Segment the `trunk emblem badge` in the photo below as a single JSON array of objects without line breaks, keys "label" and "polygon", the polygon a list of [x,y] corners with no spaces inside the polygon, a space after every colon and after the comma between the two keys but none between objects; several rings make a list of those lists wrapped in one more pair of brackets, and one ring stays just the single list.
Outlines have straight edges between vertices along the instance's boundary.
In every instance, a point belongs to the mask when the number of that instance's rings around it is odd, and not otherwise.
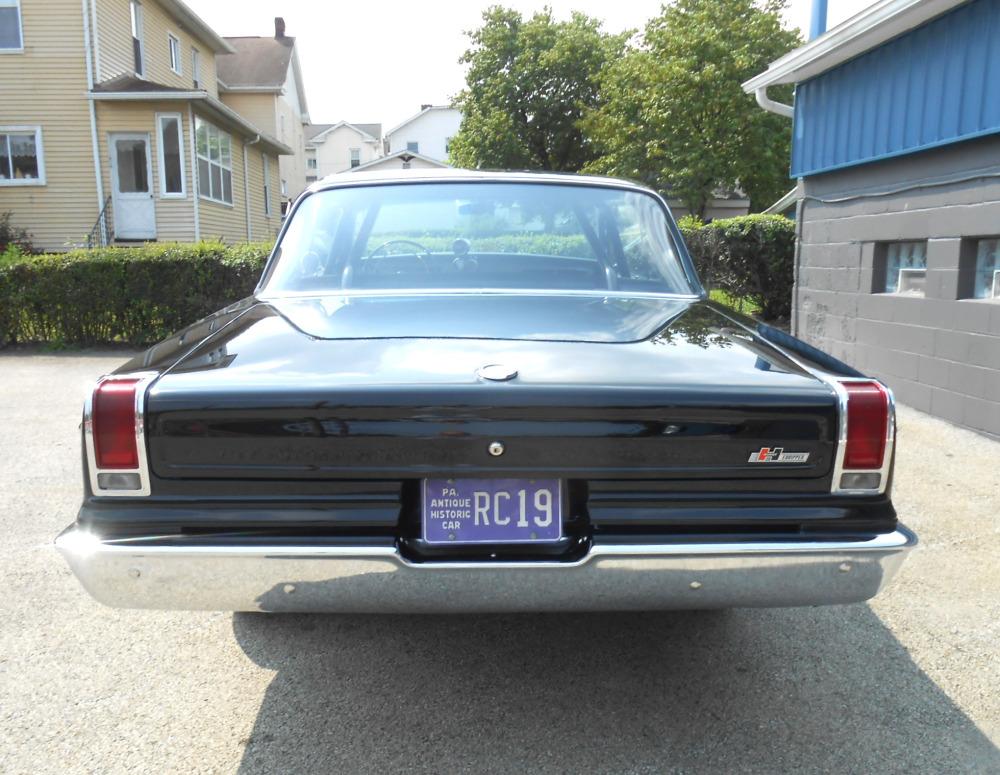
[{"label": "trunk emblem badge", "polygon": [[502,364],[489,364],[479,367],[476,371],[477,376],[483,379],[491,381],[508,381],[514,378],[518,375],[518,370],[510,368]]},{"label": "trunk emblem badge", "polygon": [[764,447],[759,450],[752,453],[749,458],[748,463],[804,463],[808,461],[810,453],[806,452],[785,452],[782,447]]},{"label": "trunk emblem badge", "polygon": [[494,441],[489,444],[488,449],[489,454],[492,456],[498,457],[504,454],[505,448],[503,443],[499,441]]}]

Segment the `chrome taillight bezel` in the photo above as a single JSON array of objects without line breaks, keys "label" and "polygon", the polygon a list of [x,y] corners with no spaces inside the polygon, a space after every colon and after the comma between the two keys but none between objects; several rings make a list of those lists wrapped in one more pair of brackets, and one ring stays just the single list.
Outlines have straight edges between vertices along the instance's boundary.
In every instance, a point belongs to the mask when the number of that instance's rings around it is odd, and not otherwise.
[{"label": "chrome taillight bezel", "polygon": [[[93,494],[102,497],[143,497],[151,494],[146,444],[145,423],[145,407],[147,390],[158,374],[149,372],[139,372],[108,375],[101,377],[94,385],[85,398],[82,427],[89,483]],[[135,381],[135,423],[136,447],[138,464],[136,468],[121,469],[123,468],[107,469],[98,467],[95,443],[93,417],[94,395],[103,383],[110,381],[126,381]],[[140,487],[133,489],[111,489],[100,486],[99,475],[129,473],[138,475]]]},{"label": "chrome taillight bezel", "polygon": [[[831,493],[843,495],[873,495],[882,494],[887,491],[893,459],[896,432],[895,409],[895,400],[891,389],[880,380],[866,377],[832,377],[827,380],[836,393],[838,400],[838,429],[837,448],[831,487]],[[851,383],[877,384],[885,394],[887,401],[887,414],[885,446],[880,468],[850,469],[844,466],[848,440],[848,426],[849,394],[846,385]],[[854,489],[840,487],[843,475],[852,473],[861,474],[879,474],[879,486],[875,488]]]}]

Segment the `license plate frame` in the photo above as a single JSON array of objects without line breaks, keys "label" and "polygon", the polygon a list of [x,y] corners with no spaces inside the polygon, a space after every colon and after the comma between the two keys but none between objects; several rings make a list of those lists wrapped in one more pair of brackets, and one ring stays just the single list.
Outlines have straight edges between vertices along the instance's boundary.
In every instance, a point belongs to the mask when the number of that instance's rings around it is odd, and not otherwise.
[{"label": "license plate frame", "polygon": [[[550,545],[562,541],[566,499],[564,480],[551,478],[516,479],[456,478],[424,478],[421,483],[421,536],[426,543],[437,546],[504,545]],[[538,492],[547,492],[550,500],[549,522],[545,523],[545,509],[538,506]],[[488,505],[483,502],[483,495],[489,498]],[[494,519],[498,515],[502,518],[499,524]],[[524,508],[522,512],[522,489]]]}]

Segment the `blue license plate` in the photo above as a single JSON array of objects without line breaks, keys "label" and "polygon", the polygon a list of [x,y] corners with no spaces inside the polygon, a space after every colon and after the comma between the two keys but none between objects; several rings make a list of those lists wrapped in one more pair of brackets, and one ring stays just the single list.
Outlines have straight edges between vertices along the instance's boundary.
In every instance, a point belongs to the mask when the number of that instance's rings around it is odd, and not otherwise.
[{"label": "blue license plate", "polygon": [[432,544],[485,544],[544,543],[556,542],[562,537],[563,491],[561,481],[556,479],[425,479],[422,490],[422,519],[424,540]]}]

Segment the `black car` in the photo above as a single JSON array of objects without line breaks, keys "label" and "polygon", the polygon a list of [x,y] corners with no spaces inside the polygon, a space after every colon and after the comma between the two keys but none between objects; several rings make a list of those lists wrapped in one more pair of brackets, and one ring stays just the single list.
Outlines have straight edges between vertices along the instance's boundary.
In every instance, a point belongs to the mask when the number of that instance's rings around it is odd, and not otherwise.
[{"label": "black car", "polygon": [[890,497],[895,432],[892,396],[885,386],[792,337],[708,300],[666,205],[655,193],[628,182],[579,176],[413,170],[392,176],[351,172],[316,183],[294,205],[255,294],[162,342],[98,382],[85,408],[83,431],[85,497],[76,522],[56,542],[86,589],[101,602],[123,607],[392,612],[652,609],[845,603],[870,599],[887,582],[917,539],[898,522]]}]

